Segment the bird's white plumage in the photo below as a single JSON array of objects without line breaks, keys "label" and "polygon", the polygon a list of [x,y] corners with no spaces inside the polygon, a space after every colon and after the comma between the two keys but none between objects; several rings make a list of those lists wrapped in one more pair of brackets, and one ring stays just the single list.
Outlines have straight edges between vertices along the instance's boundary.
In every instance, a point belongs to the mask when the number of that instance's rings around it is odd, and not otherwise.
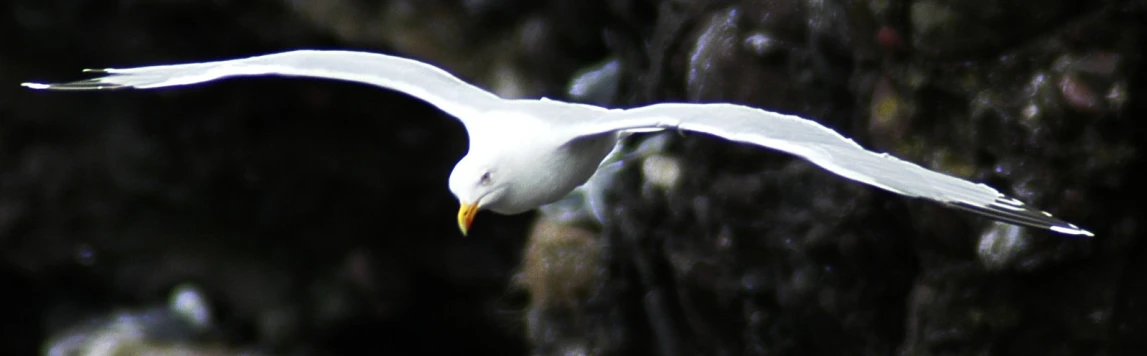
[{"label": "bird's white plumage", "polygon": [[487,91],[470,84],[435,66],[411,59],[367,52],[345,51],[300,50],[232,60],[129,68],[85,69],[85,72],[107,73],[111,76],[70,83],[66,86],[51,86],[35,83],[22,84],[33,89],[82,90],[128,88],[149,89],[194,84],[231,77],[272,75],[306,77],[341,80],[386,87],[419,98],[460,119],[466,124],[467,120],[504,103],[502,99]]},{"label": "bird's white plumage", "polygon": [[[587,181],[619,136],[626,133],[668,129],[705,133],[731,141],[767,147],[796,155],[843,177],[911,197],[925,198],[1005,222],[1047,229],[1064,234],[1092,236],[1090,232],[1036,210],[985,185],[942,174],[885,154],[869,151],[844,136],[812,120],[734,104],[665,103],[624,110],[550,100],[504,99],[470,84],[434,66],[406,58],[364,52],[301,50],[233,60],[105,70],[108,76],[64,84],[23,83],[32,89],[82,90],[125,88],[158,88],[200,83],[229,77],[271,75],[308,77],[358,82],[396,90],[424,100],[463,122],[471,138],[471,149],[452,173],[450,188],[461,200],[473,202],[488,198],[481,205],[494,211],[511,213],[554,201]],[[478,178],[492,173],[492,184]]]}]

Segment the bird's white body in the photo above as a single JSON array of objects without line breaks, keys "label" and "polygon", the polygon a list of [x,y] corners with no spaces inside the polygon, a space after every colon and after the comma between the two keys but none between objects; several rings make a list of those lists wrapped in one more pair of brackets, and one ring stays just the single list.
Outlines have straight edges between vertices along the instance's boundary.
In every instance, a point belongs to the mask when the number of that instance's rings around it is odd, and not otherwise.
[{"label": "bird's white body", "polygon": [[[495,110],[484,114],[490,124],[468,130],[471,142],[470,149],[455,167],[451,175],[451,191],[467,191],[467,185],[474,182],[465,179],[473,172],[492,168],[494,176],[507,180],[505,196],[483,207],[500,214],[518,214],[558,200],[590,179],[599,165],[618,142],[618,133],[606,133],[590,136],[576,136],[547,124],[548,120],[538,120],[525,112]],[[571,105],[562,114],[573,120],[592,118],[604,114],[604,110]],[[485,165],[496,161],[496,168]],[[507,134],[517,139],[506,141]]]},{"label": "bird's white body", "polygon": [[840,176],[906,196],[926,199],[1005,222],[1040,228],[1071,235],[1093,236],[1090,232],[1036,210],[985,185],[936,172],[885,154],[872,152],[819,123],[796,116],[725,103],[664,103],[624,110],[550,100],[504,99],[467,83],[440,68],[410,59],[374,53],[347,51],[298,50],[239,59],[147,67],[96,70],[109,76],[62,84],[23,83],[32,89],[87,90],[126,88],[157,88],[196,84],[230,77],[272,75],[320,78],[362,83],[400,91],[428,102],[461,121],[471,138],[470,151],[458,162],[449,180],[449,189],[464,204],[458,215],[463,233],[479,208],[507,214],[524,212],[559,199],[590,179],[622,134],[669,129],[705,133],[737,143],[766,147],[798,156]]}]

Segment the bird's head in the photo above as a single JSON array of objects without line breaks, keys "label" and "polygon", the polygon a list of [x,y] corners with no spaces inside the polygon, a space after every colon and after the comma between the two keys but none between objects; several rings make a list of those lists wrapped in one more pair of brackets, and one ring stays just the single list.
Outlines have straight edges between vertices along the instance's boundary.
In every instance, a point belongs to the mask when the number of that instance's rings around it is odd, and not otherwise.
[{"label": "bird's head", "polygon": [[459,227],[463,235],[467,234],[475,216],[482,209],[497,205],[505,195],[508,189],[508,184],[499,175],[499,170],[492,164],[467,156],[462,159],[454,168],[449,178],[449,188],[454,196],[460,201],[460,208],[457,216]]}]

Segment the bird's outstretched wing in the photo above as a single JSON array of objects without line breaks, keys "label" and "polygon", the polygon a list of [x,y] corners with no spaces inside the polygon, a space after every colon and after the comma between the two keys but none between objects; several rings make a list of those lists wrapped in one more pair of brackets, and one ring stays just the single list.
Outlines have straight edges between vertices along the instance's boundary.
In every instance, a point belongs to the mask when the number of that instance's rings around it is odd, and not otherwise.
[{"label": "bird's outstretched wing", "polygon": [[580,135],[591,135],[605,132],[657,128],[686,130],[709,134],[733,141],[758,145],[782,151],[802,157],[838,175],[903,195],[928,199],[1004,222],[1051,230],[1062,234],[1092,236],[1092,233],[1053,217],[1048,213],[1030,208],[1020,201],[1002,194],[993,188],[926,169],[918,165],[884,154],[868,151],[851,140],[816,122],[802,118],[733,104],[711,104],[665,103],[610,113],[572,124]]},{"label": "bird's outstretched wing", "polygon": [[292,76],[339,80],[373,85],[405,93],[425,101],[466,123],[468,119],[480,117],[480,113],[501,104],[503,100],[495,95],[470,84],[435,66],[410,59],[376,53],[328,50],[298,50],[239,59],[130,68],[86,69],[85,72],[107,73],[106,76],[73,82],[56,84],[26,83],[21,85],[35,89],[68,90],[92,90],[130,88],[148,89],[196,84],[230,77],[251,76]]}]

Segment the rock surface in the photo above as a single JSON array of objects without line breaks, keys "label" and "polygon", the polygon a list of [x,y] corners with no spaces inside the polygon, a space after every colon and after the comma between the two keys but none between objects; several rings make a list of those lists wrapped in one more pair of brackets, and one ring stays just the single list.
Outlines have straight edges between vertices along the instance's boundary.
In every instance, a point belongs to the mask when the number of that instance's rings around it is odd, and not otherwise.
[{"label": "rock surface", "polygon": [[[987,1],[697,0],[464,0],[116,1],[11,0],[0,7],[0,84],[0,125],[0,279],[11,300],[1,306],[0,355],[36,354],[77,325],[95,325],[97,339],[139,344],[118,350],[197,350],[204,354],[334,355],[400,353],[438,354],[753,355],[1147,355],[1147,276],[1147,244],[1139,239],[1143,189],[1132,173],[1142,162],[1145,104],[1142,49],[1147,38],[1147,7],[1141,1]],[[558,222],[548,216],[481,214],[469,239],[459,237],[453,222],[456,203],[444,185],[449,171],[467,147],[461,126],[424,103],[396,93],[345,83],[277,78],[232,80],[178,89],[97,93],[48,93],[23,90],[17,82],[77,79],[80,68],[129,66],[238,57],[297,48],[342,48],[394,53],[435,63],[506,97],[561,97],[572,75],[611,56],[619,58],[618,88],[609,105],[627,107],[662,101],[729,101],[815,118],[867,147],[991,185],[1097,233],[1090,241],[1008,226],[846,181],[801,160],[700,135],[670,138],[662,150],[625,164],[606,190],[603,223]],[[195,285],[211,307],[210,325],[188,331],[178,323],[144,323],[147,338],[121,336],[124,323],[103,321],[123,309],[156,310],[178,286]],[[94,343],[77,343],[89,355],[104,355]]]}]

